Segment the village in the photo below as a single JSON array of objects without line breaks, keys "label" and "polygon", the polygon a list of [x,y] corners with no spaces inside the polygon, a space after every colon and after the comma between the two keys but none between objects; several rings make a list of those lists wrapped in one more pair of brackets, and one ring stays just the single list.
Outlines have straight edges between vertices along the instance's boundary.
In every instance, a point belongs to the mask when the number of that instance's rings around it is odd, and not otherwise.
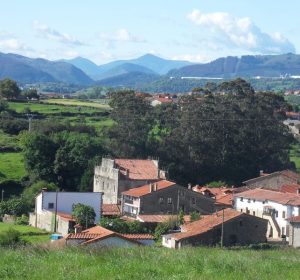
[{"label": "village", "polygon": [[[233,188],[228,186],[214,187],[194,185],[183,186],[168,180],[168,174],[159,168],[159,160],[125,159],[102,158],[101,165],[95,167],[93,192],[52,192],[45,189],[35,198],[35,211],[30,214],[29,225],[52,232],[52,244],[58,243],[62,246],[86,246],[95,249],[106,247],[119,247],[146,246],[154,245],[158,242],[152,234],[142,232],[133,234],[115,232],[99,225],[102,218],[119,218],[125,221],[138,221],[148,228],[152,228],[161,223],[175,221],[177,226],[164,233],[159,240],[161,245],[168,248],[179,249],[188,246],[227,246],[246,245],[263,243],[278,244],[300,248],[300,175],[292,171],[285,170],[267,174],[261,171],[260,176],[243,182],[243,186]],[[94,226],[86,228],[84,224],[76,224],[72,212],[72,205],[79,203],[91,206],[96,214]],[[195,213],[199,214],[196,219],[190,219]],[[178,223],[179,215],[182,215],[182,222]]]}]

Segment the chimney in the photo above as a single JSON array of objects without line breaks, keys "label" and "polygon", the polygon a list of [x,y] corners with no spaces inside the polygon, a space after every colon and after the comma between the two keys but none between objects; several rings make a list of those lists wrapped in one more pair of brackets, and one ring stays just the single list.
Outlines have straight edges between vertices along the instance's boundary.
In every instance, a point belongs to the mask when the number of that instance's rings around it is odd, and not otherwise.
[{"label": "chimney", "polygon": [[80,224],[76,224],[74,227],[75,231],[75,234],[81,233],[82,231],[82,226]]},{"label": "chimney", "polygon": [[154,186],[153,191],[157,191],[158,184],[156,183],[154,183]]},{"label": "chimney", "polygon": [[190,182],[188,185],[188,189],[191,190],[192,186],[192,184]]},{"label": "chimney", "polygon": [[149,185],[149,192],[152,193],[154,188],[154,186],[151,182]]},{"label": "chimney", "polygon": [[43,189],[42,187],[42,192],[47,192],[47,188],[45,186]]},{"label": "chimney", "polygon": [[263,170],[260,170],[260,176],[263,176],[264,172]]}]

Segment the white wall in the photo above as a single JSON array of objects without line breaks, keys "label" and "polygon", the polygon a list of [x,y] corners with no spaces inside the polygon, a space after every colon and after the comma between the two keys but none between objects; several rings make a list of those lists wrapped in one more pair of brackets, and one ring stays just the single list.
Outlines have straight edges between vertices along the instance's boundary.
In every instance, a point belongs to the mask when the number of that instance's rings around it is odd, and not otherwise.
[{"label": "white wall", "polygon": [[[102,199],[102,193],[98,192],[57,192],[59,193],[53,192],[44,192],[37,196],[36,201],[36,209],[37,213],[42,213],[42,210],[46,210],[55,211],[56,195],[57,193],[57,211],[62,212],[68,214],[72,214],[72,208],[73,204],[81,203],[89,206],[93,207],[96,214],[95,223],[99,222],[100,218]],[[49,203],[54,203],[54,209],[49,209]]]},{"label": "white wall", "polygon": [[[249,210],[251,215],[254,215],[253,211],[255,211],[255,216],[262,217],[263,217],[263,211],[264,207],[269,206],[278,211],[278,217],[275,216],[275,220],[277,221],[278,225],[280,228],[281,231],[282,227],[285,227],[284,234],[288,234],[286,232],[286,227],[288,223],[286,219],[292,216],[292,215],[295,216],[299,215],[299,207],[288,205],[283,205],[273,201],[267,200],[263,203],[263,201],[250,199],[243,197],[243,201],[241,201],[242,194],[241,193],[241,197],[235,197],[234,200],[234,208],[238,211],[243,210],[243,212],[246,212],[246,207]],[[285,218],[283,218],[283,211],[285,211]]]}]

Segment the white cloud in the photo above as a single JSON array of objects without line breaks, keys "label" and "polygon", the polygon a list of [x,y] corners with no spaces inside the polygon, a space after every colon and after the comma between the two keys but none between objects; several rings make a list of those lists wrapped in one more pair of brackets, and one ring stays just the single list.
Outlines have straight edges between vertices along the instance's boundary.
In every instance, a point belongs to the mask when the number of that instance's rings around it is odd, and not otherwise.
[{"label": "white cloud", "polygon": [[143,38],[138,36],[136,36],[131,33],[126,29],[124,28],[122,28],[115,31],[115,32],[111,34],[105,33],[100,34],[100,38],[106,43],[110,44],[115,42],[119,42],[138,43],[144,43],[147,41]]},{"label": "white cloud", "polygon": [[0,32],[0,51],[7,53],[11,52],[13,53],[17,53],[25,55],[30,54],[33,52],[33,49],[27,46],[12,34],[10,33],[4,32]]},{"label": "white cloud", "polygon": [[37,21],[34,21],[33,26],[37,33],[39,37],[47,39],[54,41],[57,41],[64,44],[79,46],[86,45],[86,43],[77,39],[70,35],[66,33],[62,33],[43,24]]},{"label": "white cloud", "polygon": [[254,24],[254,22],[248,17],[238,18],[226,13],[220,12],[203,14],[198,10],[194,9],[188,16],[188,19],[198,26],[209,29],[211,33],[215,36],[215,40],[229,48],[233,47],[259,53],[275,54],[291,52],[295,52],[295,47],[290,41],[281,34],[277,32],[272,35],[262,32],[260,28]]}]

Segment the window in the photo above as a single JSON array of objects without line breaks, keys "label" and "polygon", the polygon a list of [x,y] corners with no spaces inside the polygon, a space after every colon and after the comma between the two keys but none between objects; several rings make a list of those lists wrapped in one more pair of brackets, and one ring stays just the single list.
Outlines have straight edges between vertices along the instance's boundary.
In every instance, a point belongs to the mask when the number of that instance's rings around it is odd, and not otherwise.
[{"label": "window", "polygon": [[256,201],[254,198],[253,200],[254,204]]},{"label": "window", "polygon": [[106,183],[102,182],[102,190],[104,190],[104,184]]},{"label": "window", "polygon": [[54,209],[54,203],[48,203],[48,209]]},{"label": "window", "polygon": [[194,198],[191,199],[192,204],[196,204],[196,199]]},{"label": "window", "polygon": [[180,190],[180,196],[184,196],[184,191],[182,190]]},{"label": "window", "polygon": [[285,211],[282,211],[282,218],[285,218]]},{"label": "window", "polygon": [[164,202],[164,198],[163,197],[159,197],[159,204],[163,204]]},{"label": "window", "polygon": [[242,198],[241,196],[240,201],[243,202],[243,197]]},{"label": "window", "polygon": [[254,217],[256,213],[255,212],[254,210],[253,213]]},{"label": "window", "polygon": [[275,217],[278,218],[278,211],[275,211]]},{"label": "window", "polygon": [[247,199],[249,200],[246,202],[250,203],[251,201],[251,199]]},{"label": "window", "polygon": [[168,198],[167,200],[168,204],[172,204],[172,198]]},{"label": "window", "polygon": [[284,236],[285,234],[285,227],[282,227],[281,231],[281,235]]}]

